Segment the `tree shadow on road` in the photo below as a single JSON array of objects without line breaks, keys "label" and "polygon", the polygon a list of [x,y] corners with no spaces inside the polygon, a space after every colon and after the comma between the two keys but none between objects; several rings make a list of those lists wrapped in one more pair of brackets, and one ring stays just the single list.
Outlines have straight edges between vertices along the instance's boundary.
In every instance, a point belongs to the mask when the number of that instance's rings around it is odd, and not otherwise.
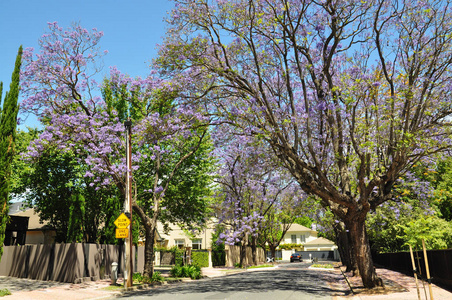
[{"label": "tree shadow on road", "polygon": [[242,273],[238,274],[195,281],[183,283],[176,286],[169,286],[156,288],[151,290],[128,293],[124,296],[128,297],[135,295],[145,294],[149,296],[162,294],[164,293],[168,294],[213,293],[247,292],[250,293],[263,293],[273,291],[290,291],[307,293],[308,294],[322,296],[344,294],[345,291],[329,286],[324,277],[323,272],[297,269],[299,270],[267,271],[259,271]]}]

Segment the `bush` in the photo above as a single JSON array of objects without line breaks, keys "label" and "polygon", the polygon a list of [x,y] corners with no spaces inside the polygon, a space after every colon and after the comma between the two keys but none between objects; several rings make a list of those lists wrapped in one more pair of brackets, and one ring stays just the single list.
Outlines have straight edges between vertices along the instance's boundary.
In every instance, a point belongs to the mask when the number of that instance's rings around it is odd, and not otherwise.
[{"label": "bush", "polygon": [[192,254],[192,265],[200,267],[200,268],[209,266],[209,257],[208,252],[204,251],[192,251],[191,256]]},{"label": "bush", "polygon": [[173,267],[170,270],[170,275],[173,277],[183,277],[181,276],[182,272],[182,267],[177,265]]},{"label": "bush", "polygon": [[162,282],[164,281],[164,277],[162,276],[160,272],[156,271],[158,272],[154,272],[151,278],[151,282]]},{"label": "bush", "polygon": [[302,244],[290,243],[286,243],[288,244],[281,244],[277,247],[279,247],[279,249],[284,250],[291,250],[297,248],[301,248],[302,246]]},{"label": "bush", "polygon": [[132,279],[133,281],[142,282],[143,278],[142,274],[140,273],[134,273],[132,277]]},{"label": "bush", "polygon": [[160,282],[164,281],[164,277],[162,275],[161,277],[161,273],[157,271],[158,272],[154,272],[151,278],[144,276],[143,277],[141,273],[134,273],[133,276],[133,281],[135,281],[141,283],[147,283]]},{"label": "bush", "polygon": [[171,268],[170,273],[172,277],[189,277],[192,279],[200,279],[202,276],[200,267],[191,265],[187,265],[185,266],[175,266]]},{"label": "bush", "polygon": [[7,289],[0,289],[0,297],[7,296],[7,295],[11,295],[11,292]]}]

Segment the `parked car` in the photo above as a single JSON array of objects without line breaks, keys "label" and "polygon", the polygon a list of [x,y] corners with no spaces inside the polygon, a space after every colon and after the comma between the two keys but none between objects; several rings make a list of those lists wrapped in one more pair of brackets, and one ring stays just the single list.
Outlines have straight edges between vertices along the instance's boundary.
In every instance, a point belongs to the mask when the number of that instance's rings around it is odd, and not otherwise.
[{"label": "parked car", "polygon": [[297,260],[297,261],[301,262],[302,260],[302,255],[298,253],[293,253],[290,258],[290,262],[293,262]]}]

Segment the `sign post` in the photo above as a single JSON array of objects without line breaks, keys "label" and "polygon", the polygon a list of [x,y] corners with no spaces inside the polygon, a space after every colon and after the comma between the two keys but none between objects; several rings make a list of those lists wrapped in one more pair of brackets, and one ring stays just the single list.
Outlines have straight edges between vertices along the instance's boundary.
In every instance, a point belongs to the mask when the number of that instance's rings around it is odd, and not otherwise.
[{"label": "sign post", "polygon": [[116,238],[128,238],[129,236],[129,231],[128,226],[129,226],[131,222],[129,218],[123,213],[114,221],[114,224],[117,226],[116,231]]},{"label": "sign post", "polygon": [[[131,155],[132,157],[131,131],[132,123],[129,119],[123,123],[126,129],[126,160],[127,164],[126,181],[126,188],[124,208],[125,213],[129,215],[130,221],[132,218],[132,162]],[[132,287],[133,267],[133,259],[132,252],[133,254],[132,237],[132,226],[129,222],[128,229],[128,237],[125,239],[126,257],[127,280],[124,287]]]}]

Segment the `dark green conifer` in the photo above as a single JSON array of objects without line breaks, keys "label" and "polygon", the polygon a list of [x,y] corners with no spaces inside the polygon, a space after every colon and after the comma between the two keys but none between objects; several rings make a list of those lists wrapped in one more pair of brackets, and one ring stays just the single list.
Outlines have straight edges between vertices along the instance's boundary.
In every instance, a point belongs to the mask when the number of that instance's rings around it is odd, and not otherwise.
[{"label": "dark green conifer", "polygon": [[[20,79],[20,71],[22,55],[22,46],[20,46],[18,52],[10,86],[10,91],[6,93],[3,103],[3,107],[0,111],[0,260],[3,253],[3,244],[5,236],[6,223],[8,214],[8,209],[10,182],[11,166],[14,154],[14,147],[16,131],[18,110],[19,83]],[[1,99],[2,91],[2,83],[0,86],[0,104],[2,103]]]}]

